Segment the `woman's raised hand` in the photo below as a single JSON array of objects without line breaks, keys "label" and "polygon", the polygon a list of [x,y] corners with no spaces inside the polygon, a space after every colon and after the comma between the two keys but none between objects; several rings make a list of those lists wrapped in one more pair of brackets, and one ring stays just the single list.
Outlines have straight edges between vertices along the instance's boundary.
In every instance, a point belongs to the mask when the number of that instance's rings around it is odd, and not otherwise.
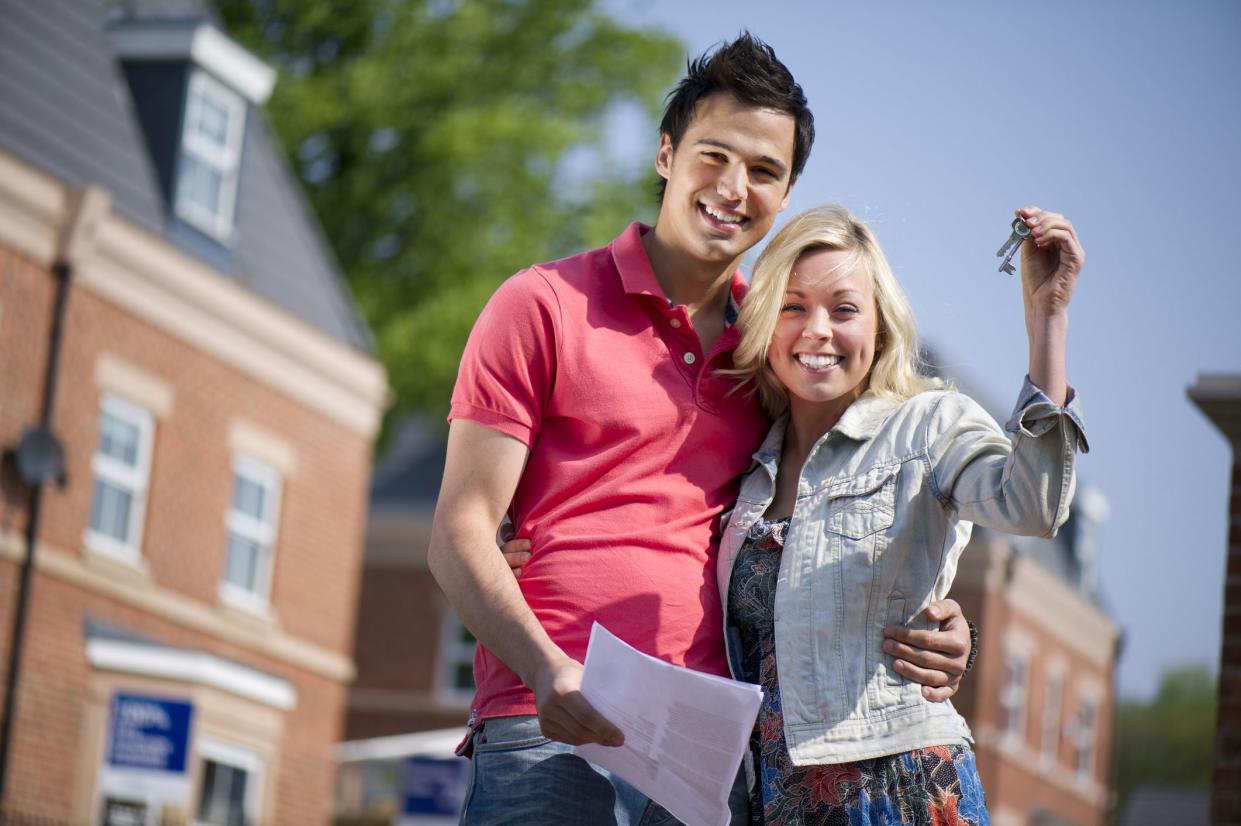
[{"label": "woman's raised hand", "polygon": [[1067,309],[1075,284],[1084,262],[1084,253],[1072,223],[1062,214],[1046,211],[1032,205],[1016,210],[1015,214],[1024,220],[1031,229],[1031,238],[1022,246],[1021,273],[1026,310],[1042,317],[1062,315]]}]

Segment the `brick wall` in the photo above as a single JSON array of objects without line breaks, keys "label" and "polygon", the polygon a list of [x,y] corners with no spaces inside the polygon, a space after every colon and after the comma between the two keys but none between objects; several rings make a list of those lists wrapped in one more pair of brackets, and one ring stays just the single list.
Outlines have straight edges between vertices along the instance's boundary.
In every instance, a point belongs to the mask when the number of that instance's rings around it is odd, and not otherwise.
[{"label": "brick wall", "polygon": [[[1084,680],[1103,689],[1096,715],[1095,756],[1091,782],[1108,788],[1112,737],[1114,661],[1102,666],[1078,654],[1037,621],[1014,610],[1009,589],[1010,558],[1002,540],[979,532],[962,557],[961,568],[950,595],[961,604],[966,616],[980,626],[980,654],[974,670],[965,679],[953,703],[968,722],[974,734],[977,765],[994,823],[1031,822],[1032,812],[1083,826],[1105,823],[1107,800],[1095,800],[1080,791],[1074,765],[1074,750],[1065,732],[1078,710],[1078,688]],[[1024,728],[1018,739],[1004,736],[1005,714],[1000,698],[1005,679],[1006,638],[1019,636],[1027,650],[1027,687]],[[1059,723],[1059,744],[1054,760],[1046,761],[1042,754],[1042,727],[1045,708],[1045,679],[1053,660],[1062,669],[1063,685]]]},{"label": "brick wall", "polygon": [[[69,484],[46,489],[39,535],[47,553],[83,558],[82,539],[89,517],[101,391],[94,376],[100,353],[106,352],[159,379],[174,391],[170,413],[156,421],[142,548],[148,586],[175,592],[187,601],[220,610],[217,590],[227,554],[225,516],[233,489],[229,426],[236,416],[277,435],[294,450],[295,468],[283,485],[271,599],[279,629],[327,651],[347,656],[352,643],[370,465],[369,440],[82,290],[74,289],[68,303],[54,426],[66,448]],[[335,769],[330,746],[341,736],[345,689],[341,683],[205,634],[41,572],[35,577],[8,785],[17,806],[46,816],[68,818],[77,785],[90,667],[85,658],[83,628],[87,618],[108,622],[169,645],[206,651],[290,681],[298,693],[297,707],[288,712],[279,765],[266,768],[276,776],[276,823],[327,823]],[[53,284],[47,272],[0,247],[0,445],[9,446],[37,419]],[[6,665],[17,568],[12,550],[0,561],[0,675]],[[13,483],[11,466],[0,489],[0,531],[12,540],[24,530],[24,493]],[[141,572],[124,572],[129,579],[144,582]]]},{"label": "brick wall", "polygon": [[434,693],[444,606],[443,595],[426,567],[381,565],[368,565],[363,574],[354,651],[358,678],[352,687],[344,739],[353,740],[465,725],[468,712],[464,705],[444,706]]},{"label": "brick wall", "polygon": [[[232,456],[228,437],[229,423],[238,416],[279,435],[297,451],[295,476],[284,481],[271,601],[284,629],[336,651],[350,650],[370,466],[370,445],[368,441],[78,288],[70,296],[54,425],[66,447],[70,486],[46,491],[41,539],[62,549],[77,550],[89,518],[91,461],[97,446],[97,420],[101,394],[93,376],[99,354],[107,351],[170,384],[175,395],[169,416],[156,422],[142,551],[153,579],[196,599],[214,604],[226,553],[225,517],[232,492]],[[39,281],[38,270],[26,270],[26,281]],[[11,431],[0,433],[8,441]]]},{"label": "brick wall", "polygon": [[1215,748],[1212,807],[1213,822],[1219,824],[1241,824],[1241,465],[1234,454],[1229,501],[1229,522],[1225,585],[1225,597],[1219,687],[1217,736]]},{"label": "brick wall", "polygon": [[354,651],[358,674],[355,686],[360,689],[379,688],[431,692],[433,688],[438,651],[443,596],[428,571],[410,568],[368,567],[363,574],[359,615]]}]

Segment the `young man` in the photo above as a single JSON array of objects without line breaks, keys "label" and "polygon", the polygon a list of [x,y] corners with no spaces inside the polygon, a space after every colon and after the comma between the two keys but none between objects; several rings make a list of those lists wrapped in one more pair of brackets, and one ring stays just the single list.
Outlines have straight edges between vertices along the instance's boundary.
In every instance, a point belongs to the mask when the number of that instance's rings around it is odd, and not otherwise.
[{"label": "young man", "polygon": [[[643,652],[701,671],[727,676],[723,620],[714,572],[720,515],[735,501],[738,479],[769,426],[754,400],[717,374],[729,366],[738,333],[730,327],[745,288],[737,263],[771,229],[806,161],[815,133],[802,89],[769,47],[747,34],[694,62],[666,106],[655,165],[664,187],[656,226],[632,225],[608,247],[525,270],[503,284],[481,314],[467,346],[453,398],[447,460],[429,551],[430,567],[461,619],[481,642],[474,666],[478,690],[471,712],[472,785],[463,820],[484,823],[654,823],[669,815],[626,784],[569,753],[569,743],[621,744],[622,735],[580,696],[581,664],[594,620]],[[928,651],[898,645],[902,674],[931,686],[928,696],[941,700],[954,692],[968,652],[968,634],[954,602],[934,606],[950,631],[892,633]],[[517,581],[495,546],[495,531],[507,511],[535,552]],[[744,813],[744,789],[735,809]]]}]

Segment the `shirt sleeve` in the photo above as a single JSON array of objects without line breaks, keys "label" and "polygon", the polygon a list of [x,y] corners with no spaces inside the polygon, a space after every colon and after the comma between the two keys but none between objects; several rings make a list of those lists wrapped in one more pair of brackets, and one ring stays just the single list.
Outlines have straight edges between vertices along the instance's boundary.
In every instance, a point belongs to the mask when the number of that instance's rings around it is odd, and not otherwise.
[{"label": "shirt sleeve", "polygon": [[1090,452],[1086,436],[1083,413],[1074,388],[1069,387],[1066,404],[1062,407],[1055,404],[1027,375],[1012,414],[1004,429],[1011,434],[1021,434],[1032,437],[1038,437],[1059,425],[1071,431],[1077,450],[1084,454]]},{"label": "shirt sleeve", "polygon": [[956,508],[964,519],[1001,531],[1026,535],[1053,536],[1067,518],[1075,487],[1075,452],[1088,450],[1081,410],[1075,393],[1071,388],[1067,405],[1058,406],[1027,378],[1013,414],[1004,430],[972,399],[957,393],[944,395],[929,418],[928,442],[935,493],[945,505]]},{"label": "shirt sleeve", "polygon": [[518,273],[502,284],[483,309],[472,330],[463,353],[452,397],[449,420],[466,419],[505,433],[530,446],[538,436],[554,383],[560,327],[559,307],[554,291],[542,273],[533,268]]}]

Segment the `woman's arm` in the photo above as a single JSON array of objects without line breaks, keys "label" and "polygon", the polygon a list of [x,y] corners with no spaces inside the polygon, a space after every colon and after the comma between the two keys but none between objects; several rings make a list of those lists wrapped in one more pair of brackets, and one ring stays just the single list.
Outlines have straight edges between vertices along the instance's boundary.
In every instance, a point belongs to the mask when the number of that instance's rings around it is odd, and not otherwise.
[{"label": "woman's arm", "polygon": [[1022,247],[1022,289],[1029,348],[1029,378],[1004,434],[974,401],[953,393],[940,400],[928,421],[928,442],[935,495],[946,505],[956,508],[964,519],[1005,532],[1051,536],[1067,517],[1074,488],[1074,452],[1088,450],[1077,404],[1067,380],[1066,356],[1069,303],[1085,257],[1072,224],[1062,215],[1028,205],[1015,213],[1031,226],[1031,237]]},{"label": "woman's arm", "polygon": [[1068,318],[1068,308],[1075,285],[1084,263],[1084,253],[1071,222],[1061,214],[1046,211],[1032,205],[1015,211],[1031,227],[1031,237],[1022,247],[1021,273],[1026,324],[1029,343],[1029,377],[1055,404],[1062,406],[1067,403],[1068,387],[1066,361]]}]

